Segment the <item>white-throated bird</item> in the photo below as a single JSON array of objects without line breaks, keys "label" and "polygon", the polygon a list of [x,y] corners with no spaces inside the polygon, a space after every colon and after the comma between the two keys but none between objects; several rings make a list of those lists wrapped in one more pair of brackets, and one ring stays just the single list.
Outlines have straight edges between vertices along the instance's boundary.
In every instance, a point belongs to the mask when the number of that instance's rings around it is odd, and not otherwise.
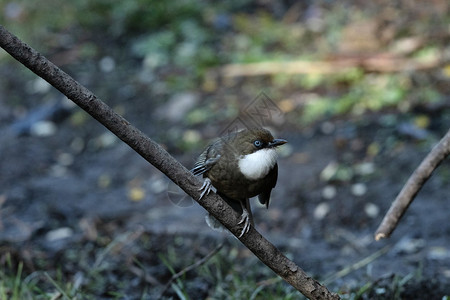
[{"label": "white-throated bird", "polygon": [[260,203],[269,206],[271,190],[275,187],[278,175],[277,154],[275,147],[288,143],[283,139],[274,139],[270,131],[263,128],[246,129],[221,137],[207,147],[199,157],[192,171],[193,175],[202,175],[206,178],[201,190],[201,198],[209,193],[212,185],[220,196],[236,211],[242,214],[239,223],[244,225],[240,237],[247,233],[253,221],[249,198],[258,196]]}]

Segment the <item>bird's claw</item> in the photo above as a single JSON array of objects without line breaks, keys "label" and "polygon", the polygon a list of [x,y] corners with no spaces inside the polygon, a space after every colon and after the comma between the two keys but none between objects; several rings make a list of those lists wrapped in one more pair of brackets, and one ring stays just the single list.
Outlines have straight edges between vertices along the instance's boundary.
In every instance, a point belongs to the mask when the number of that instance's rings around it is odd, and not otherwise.
[{"label": "bird's claw", "polygon": [[211,190],[212,186],[211,181],[209,178],[206,178],[202,186],[199,190],[200,191],[202,191],[201,196],[200,194],[199,200],[201,200],[204,196],[209,194]]},{"label": "bird's claw", "polygon": [[243,213],[242,213],[240,221],[238,222],[239,226],[241,224],[243,224],[243,228],[240,235],[237,237],[240,238],[246,233],[248,233],[249,230],[251,225],[250,218],[250,216],[247,210],[245,209],[243,209]]},{"label": "bird's claw", "polygon": [[[243,224],[243,228],[238,238],[240,238],[245,234],[249,232],[251,226],[250,215],[250,214],[244,206],[243,207],[242,206],[243,210],[240,220],[237,225],[239,225]],[[201,196],[200,194],[199,200],[201,200],[204,196],[209,194],[212,188],[212,184],[210,179],[206,178],[202,186],[198,191],[202,191]]]}]

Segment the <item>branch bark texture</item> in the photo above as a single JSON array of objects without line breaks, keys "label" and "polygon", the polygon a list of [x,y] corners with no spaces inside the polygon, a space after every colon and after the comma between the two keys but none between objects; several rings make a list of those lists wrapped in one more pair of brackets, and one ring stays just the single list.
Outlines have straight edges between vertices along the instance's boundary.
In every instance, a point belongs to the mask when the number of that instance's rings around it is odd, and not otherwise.
[{"label": "branch bark texture", "polygon": [[445,136],[441,140],[431,151],[425,158],[410,177],[392,204],[375,233],[375,239],[378,240],[389,237],[394,230],[407,209],[427,180],[431,177],[432,173],[439,165],[450,153],[450,129]]},{"label": "branch bark texture", "polygon": [[[182,165],[166,151],[155,142],[129,123],[126,119],[116,113],[107,105],[99,99],[91,92],[35,50],[20,40],[0,25],[0,46],[19,62],[45,80],[87,112],[149,162],[157,168],[194,199],[199,199],[201,183],[199,179],[195,177]],[[239,240],[265,264],[286,281],[308,298],[313,299],[339,299],[338,295],[330,292],[323,286],[305,273],[302,269],[289,259],[252,227],[250,231]],[[239,220],[238,214],[215,193],[196,201],[216,218],[237,237],[242,227],[237,225]]]}]

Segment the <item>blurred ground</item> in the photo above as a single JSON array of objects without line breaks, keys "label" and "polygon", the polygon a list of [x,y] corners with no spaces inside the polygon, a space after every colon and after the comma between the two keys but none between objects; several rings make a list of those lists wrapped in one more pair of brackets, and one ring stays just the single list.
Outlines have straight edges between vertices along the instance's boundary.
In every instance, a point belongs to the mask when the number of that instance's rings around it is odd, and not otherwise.
[{"label": "blurred ground", "polygon": [[[278,185],[273,192],[271,205],[268,211],[253,202],[256,227],[309,273],[321,280],[329,279],[331,289],[348,295],[368,283],[365,299],[383,299],[398,292],[410,299],[439,299],[450,293],[449,161],[444,162],[425,186],[390,239],[374,243],[373,235],[384,214],[408,177],[432,147],[448,130],[450,122],[449,88],[450,84],[445,56],[448,51],[448,27],[442,26],[449,17],[447,4],[437,1],[428,11],[406,6],[409,18],[389,20],[364,15],[369,8],[351,8],[362,17],[351,24],[340,23],[340,50],[332,53],[324,41],[334,36],[319,27],[344,10],[338,5],[271,5],[258,2],[247,4],[242,11],[214,12],[213,31],[229,40],[221,51],[233,51],[234,58],[216,58],[199,69],[186,64],[197,57],[187,55],[186,61],[160,62],[175,54],[167,54],[162,41],[153,53],[151,40],[157,38],[178,45],[177,36],[166,36],[170,22],[147,38],[136,34],[133,45],[124,34],[104,36],[94,31],[84,36],[87,24],[67,26],[64,31],[45,35],[55,46],[46,45],[48,56],[153,139],[164,146],[189,169],[206,143],[235,124],[265,124],[278,136],[290,141],[280,152]],[[232,237],[211,231],[204,222],[204,210],[180,194],[165,177],[78,108],[74,107],[56,91],[2,53],[0,71],[0,262],[13,271],[23,261],[24,277],[44,291],[55,289],[42,272],[47,272],[75,294],[78,288],[95,298],[155,298],[170,277],[172,268],[178,271],[206,254],[224,240],[226,245],[207,269],[186,276],[179,286],[193,299],[212,297],[227,299],[250,298],[230,293],[235,279],[248,276],[256,279],[255,286],[270,289],[273,274],[262,266]],[[398,44],[404,24],[416,24],[415,43],[420,33],[437,28],[436,35],[421,43],[420,49],[409,46],[413,54],[401,57],[408,60],[438,52],[442,62],[423,69],[387,71],[377,64],[350,70],[346,75],[325,74],[311,75],[266,74],[261,76],[233,75],[217,72],[221,60],[241,66],[248,62],[262,61],[274,53],[260,53],[257,49],[284,47],[295,52],[296,46],[282,40],[252,46],[243,36],[252,33],[252,17],[268,28],[279,28],[274,32],[265,32],[270,37],[283,35],[280,20],[293,26],[309,28],[301,37],[310,36],[311,46],[328,53],[328,59],[316,58],[312,61],[338,60],[352,55],[351,68],[359,67],[361,52],[367,55]],[[380,250],[382,255],[346,274],[335,274]],[[184,23],[179,27],[186,40],[200,26]],[[255,106],[265,113],[262,119],[252,119]],[[381,29],[383,39],[362,37]],[[392,291],[392,284],[403,279],[402,291]],[[150,53],[143,58],[129,50],[137,48]],[[174,287],[166,293],[166,297],[179,295]],[[397,16],[401,8],[392,6],[391,13]],[[12,10],[14,1],[3,4]],[[309,46],[301,52],[314,52]],[[232,45],[246,48],[239,52]],[[271,111],[260,107],[268,103]],[[430,25],[436,13],[436,25]]]}]

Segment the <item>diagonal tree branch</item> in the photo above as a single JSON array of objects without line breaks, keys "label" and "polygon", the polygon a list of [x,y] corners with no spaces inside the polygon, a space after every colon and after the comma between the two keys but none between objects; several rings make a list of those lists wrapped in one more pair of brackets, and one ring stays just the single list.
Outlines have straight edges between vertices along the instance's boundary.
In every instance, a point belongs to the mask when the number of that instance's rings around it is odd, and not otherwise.
[{"label": "diagonal tree branch", "polygon": [[[19,62],[45,80],[87,112],[149,162],[166,175],[189,195],[195,199],[199,199],[201,182],[166,151],[155,142],[129,123],[126,119],[119,115],[87,89],[39,53],[13,35],[0,25],[0,46]],[[329,292],[326,288],[306,274],[302,269],[284,255],[252,227],[250,231],[239,240],[265,264],[277,274],[307,297],[311,299],[339,299],[339,295]],[[215,193],[196,201],[202,206],[235,235],[239,235],[241,229],[238,223],[239,217],[235,211]]]},{"label": "diagonal tree branch", "polygon": [[392,204],[375,233],[375,240],[378,240],[389,237],[396,227],[398,223],[415,197],[426,182],[431,177],[432,173],[449,154],[450,156],[450,129],[445,136],[440,141],[423,160],[410,177]]}]

